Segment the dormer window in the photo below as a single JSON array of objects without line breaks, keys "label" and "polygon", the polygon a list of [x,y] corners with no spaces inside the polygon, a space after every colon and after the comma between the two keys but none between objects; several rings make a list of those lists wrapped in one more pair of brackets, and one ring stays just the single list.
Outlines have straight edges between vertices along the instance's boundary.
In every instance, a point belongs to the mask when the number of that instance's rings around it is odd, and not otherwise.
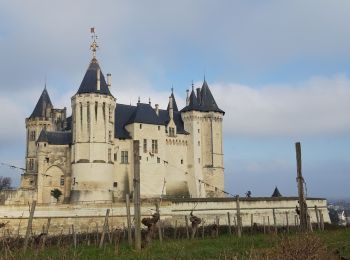
[{"label": "dormer window", "polygon": [[175,137],[175,128],[173,127],[169,127],[169,136],[171,137]]},{"label": "dormer window", "polygon": [[30,134],[30,139],[31,141],[35,141],[36,139],[36,132],[35,131],[31,131]]}]

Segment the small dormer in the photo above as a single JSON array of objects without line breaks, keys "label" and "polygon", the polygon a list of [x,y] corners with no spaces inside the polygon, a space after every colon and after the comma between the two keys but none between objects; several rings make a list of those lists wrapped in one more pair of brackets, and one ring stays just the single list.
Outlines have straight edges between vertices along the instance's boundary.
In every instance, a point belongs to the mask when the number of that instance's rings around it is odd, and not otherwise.
[{"label": "small dormer", "polygon": [[168,129],[167,133],[169,137],[176,137],[176,126],[174,120],[174,113],[175,109],[177,112],[177,107],[176,102],[173,93],[173,91],[170,97],[169,96],[169,101],[167,110],[169,115],[169,121],[167,125],[167,129]]}]

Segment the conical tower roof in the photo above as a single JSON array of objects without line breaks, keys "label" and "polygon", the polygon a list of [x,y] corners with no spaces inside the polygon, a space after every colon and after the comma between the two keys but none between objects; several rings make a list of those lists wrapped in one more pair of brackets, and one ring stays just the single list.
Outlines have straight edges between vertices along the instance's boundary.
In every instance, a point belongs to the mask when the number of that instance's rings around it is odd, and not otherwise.
[{"label": "conical tower roof", "polygon": [[53,108],[49,95],[45,85],[45,87],[34,109],[32,113],[29,118],[34,118],[38,117],[43,118],[47,116],[46,113],[46,109],[50,107],[51,108]]},{"label": "conical tower roof", "polygon": [[[101,70],[98,62],[96,58],[93,58],[90,63],[88,68],[82,81],[78,90],[77,94],[90,93],[95,93],[107,95],[113,96],[110,92],[109,88],[105,80],[105,78]],[[97,86],[97,74],[99,70],[100,76],[100,88],[98,91]]]},{"label": "conical tower roof", "polygon": [[270,196],[273,197],[282,197],[282,196],[277,187],[278,186],[276,186],[272,195]]},{"label": "conical tower roof", "polygon": [[201,90],[201,107],[203,111],[210,111],[219,112],[223,113],[225,111],[223,111],[218,107],[214,98],[205,79],[204,80]]}]

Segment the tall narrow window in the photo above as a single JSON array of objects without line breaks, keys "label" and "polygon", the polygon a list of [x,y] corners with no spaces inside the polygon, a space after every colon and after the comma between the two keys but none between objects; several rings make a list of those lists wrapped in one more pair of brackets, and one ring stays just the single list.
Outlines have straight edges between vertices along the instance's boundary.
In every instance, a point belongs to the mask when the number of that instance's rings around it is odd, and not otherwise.
[{"label": "tall narrow window", "polygon": [[112,122],[112,108],[113,107],[109,106],[109,122]]},{"label": "tall narrow window", "polygon": [[64,176],[62,175],[60,179],[60,186],[64,186]]},{"label": "tall narrow window", "polygon": [[36,132],[35,131],[31,131],[30,134],[30,139],[31,141],[35,141],[36,139]]},{"label": "tall narrow window", "polygon": [[95,102],[95,120],[97,121],[98,107],[98,102]]},{"label": "tall narrow window", "polygon": [[103,104],[103,118],[105,122],[106,116],[106,105],[104,101]]},{"label": "tall narrow window", "polygon": [[143,139],[143,152],[146,153],[147,153],[147,139]]},{"label": "tall narrow window", "polygon": [[128,162],[128,151],[121,151],[121,163],[123,164],[127,164]]},{"label": "tall narrow window", "polygon": [[91,121],[90,114],[90,104],[91,103],[87,102],[87,121],[88,133],[90,130],[90,125]]},{"label": "tall narrow window", "polygon": [[83,116],[83,112],[82,103],[80,103],[80,120],[81,126],[82,128]]},{"label": "tall narrow window", "polygon": [[29,170],[32,170],[30,171],[34,170],[34,159],[29,159]]},{"label": "tall narrow window", "polygon": [[112,131],[109,131],[109,142],[112,142]]},{"label": "tall narrow window", "polygon": [[113,161],[111,159],[111,150],[109,147],[108,152],[108,162],[109,162]]},{"label": "tall narrow window", "polygon": [[175,129],[173,127],[169,127],[169,135],[170,137],[174,137],[175,135]]},{"label": "tall narrow window", "polygon": [[157,152],[158,154],[158,141],[156,140],[152,140],[152,153],[156,154]]}]

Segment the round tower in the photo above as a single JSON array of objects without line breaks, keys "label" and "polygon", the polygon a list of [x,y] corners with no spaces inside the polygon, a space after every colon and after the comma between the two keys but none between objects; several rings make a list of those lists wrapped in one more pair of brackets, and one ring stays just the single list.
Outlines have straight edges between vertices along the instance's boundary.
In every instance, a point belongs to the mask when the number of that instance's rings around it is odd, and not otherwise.
[{"label": "round tower", "polygon": [[116,100],[110,92],[110,82],[106,83],[104,76],[101,71],[98,61],[95,57],[95,53],[97,45],[95,39],[91,46],[94,55],[91,61],[78,91],[71,99],[72,109],[72,134],[73,138],[72,153],[72,179],[71,202],[86,201],[92,201],[101,202],[112,201],[113,195],[113,177],[114,167],[112,158],[114,141],[114,113],[116,104]]}]

